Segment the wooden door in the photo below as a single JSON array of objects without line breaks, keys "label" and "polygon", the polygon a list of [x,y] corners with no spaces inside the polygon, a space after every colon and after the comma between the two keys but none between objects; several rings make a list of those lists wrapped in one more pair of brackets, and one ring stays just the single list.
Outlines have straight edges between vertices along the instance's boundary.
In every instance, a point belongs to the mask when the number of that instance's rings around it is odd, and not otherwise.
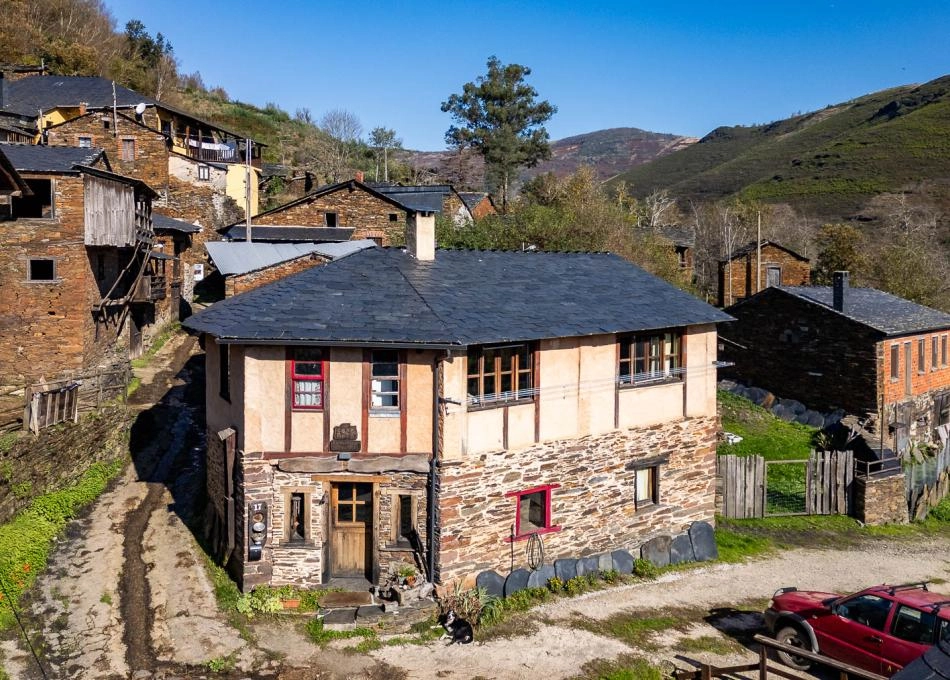
[{"label": "wooden door", "polygon": [[371,579],[372,567],[373,487],[372,483],[340,482],[332,485],[331,494],[331,514],[332,530],[331,553],[331,573],[335,576],[365,576]]},{"label": "wooden door", "polygon": [[768,266],[766,270],[766,287],[776,287],[782,285],[782,280],[781,267],[777,266]]}]

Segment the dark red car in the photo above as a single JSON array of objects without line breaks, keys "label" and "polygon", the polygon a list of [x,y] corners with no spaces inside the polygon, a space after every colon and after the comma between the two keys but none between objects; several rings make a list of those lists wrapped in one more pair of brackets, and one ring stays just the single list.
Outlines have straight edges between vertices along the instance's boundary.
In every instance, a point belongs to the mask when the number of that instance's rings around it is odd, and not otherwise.
[{"label": "dark red car", "polygon": [[[766,623],[777,641],[812,651],[881,675],[890,676],[921,655],[940,639],[950,639],[950,597],[929,591],[926,582],[900,585],[880,585],[849,595],[782,588],[774,594],[770,606],[764,613]],[[779,659],[787,665],[802,670],[808,669],[811,664],[809,660],[780,651]]]}]

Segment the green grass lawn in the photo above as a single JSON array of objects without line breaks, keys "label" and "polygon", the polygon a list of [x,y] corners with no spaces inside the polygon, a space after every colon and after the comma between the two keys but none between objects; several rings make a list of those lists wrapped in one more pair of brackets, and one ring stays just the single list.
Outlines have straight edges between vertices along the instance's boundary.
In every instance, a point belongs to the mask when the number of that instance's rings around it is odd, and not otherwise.
[{"label": "green grass lawn", "polygon": [[733,445],[721,441],[718,447],[718,454],[733,454],[741,456],[761,455],[767,460],[786,460],[807,459],[814,446],[814,439],[819,429],[797,423],[788,423],[776,417],[766,410],[746,399],[725,391],[718,391],[718,398],[723,430],[743,437],[743,441]]}]

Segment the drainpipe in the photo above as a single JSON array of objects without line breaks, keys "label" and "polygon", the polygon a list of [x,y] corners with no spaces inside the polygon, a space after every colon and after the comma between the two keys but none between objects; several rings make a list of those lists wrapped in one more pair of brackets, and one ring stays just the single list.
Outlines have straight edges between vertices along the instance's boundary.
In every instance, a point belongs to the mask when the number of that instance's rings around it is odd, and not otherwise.
[{"label": "drainpipe", "polygon": [[427,492],[427,540],[428,544],[427,557],[427,575],[430,582],[435,584],[435,558],[436,542],[435,537],[437,518],[437,505],[438,467],[442,449],[441,414],[443,399],[442,393],[443,373],[443,357],[437,356],[434,360],[433,383],[432,455],[430,459],[429,476]]}]

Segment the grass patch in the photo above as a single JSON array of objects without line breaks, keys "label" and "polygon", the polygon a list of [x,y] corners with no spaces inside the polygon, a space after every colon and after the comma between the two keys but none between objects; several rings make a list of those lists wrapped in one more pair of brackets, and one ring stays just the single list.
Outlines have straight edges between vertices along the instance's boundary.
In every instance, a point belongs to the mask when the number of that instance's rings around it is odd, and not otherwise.
[{"label": "grass patch", "polygon": [[353,629],[340,631],[327,629],[324,625],[322,618],[314,618],[306,623],[306,631],[311,641],[319,645],[324,645],[332,640],[341,639],[346,639],[359,637],[376,639],[376,635],[375,631],[366,627],[357,627]]},{"label": "grass patch", "polygon": [[149,364],[151,360],[173,335],[179,331],[181,322],[175,321],[164,328],[153,340],[148,350],[140,357],[131,361],[132,368],[143,368]]},{"label": "grass patch", "polygon": [[751,535],[724,528],[717,523],[717,528],[715,532],[715,538],[719,554],[719,561],[726,563],[735,563],[744,561],[749,558],[765,555],[774,550],[774,542],[768,537]]},{"label": "grass patch", "polygon": [[5,453],[11,450],[20,435],[14,431],[0,434],[0,453]]},{"label": "grass patch", "polygon": [[95,463],[86,470],[75,485],[36,497],[26,509],[0,528],[0,619],[0,630],[8,628],[14,623],[12,603],[17,603],[22,595],[34,582],[37,574],[46,568],[51,543],[80,509],[92,502],[104,491],[110,481],[120,473],[126,463],[123,458],[107,463]]},{"label": "grass patch", "polygon": [[140,388],[141,384],[141,379],[133,375],[126,390],[126,397],[130,396]]},{"label": "grass patch", "polygon": [[799,423],[788,423],[776,417],[770,412],[742,397],[720,390],[717,394],[723,430],[742,436],[744,441],[732,445],[723,442],[718,445],[718,454],[733,454],[741,456],[761,455],[767,460],[786,460],[807,459],[814,446],[814,439],[819,430]]},{"label": "grass patch", "polygon": [[695,638],[685,637],[676,644],[675,649],[685,653],[709,653],[721,656],[726,656],[745,649],[734,641],[720,636],[710,635],[705,635]]},{"label": "grass patch", "polygon": [[623,655],[613,660],[595,660],[587,663],[583,666],[581,675],[576,676],[574,680],[663,680],[666,675],[658,668],[642,658],[631,655]]},{"label": "grass patch", "polygon": [[676,610],[664,610],[658,616],[651,612],[621,612],[602,620],[594,620],[583,617],[576,617],[571,621],[571,625],[598,635],[612,637],[639,649],[652,650],[657,648],[652,639],[656,633],[671,630],[686,631],[696,612]]}]

